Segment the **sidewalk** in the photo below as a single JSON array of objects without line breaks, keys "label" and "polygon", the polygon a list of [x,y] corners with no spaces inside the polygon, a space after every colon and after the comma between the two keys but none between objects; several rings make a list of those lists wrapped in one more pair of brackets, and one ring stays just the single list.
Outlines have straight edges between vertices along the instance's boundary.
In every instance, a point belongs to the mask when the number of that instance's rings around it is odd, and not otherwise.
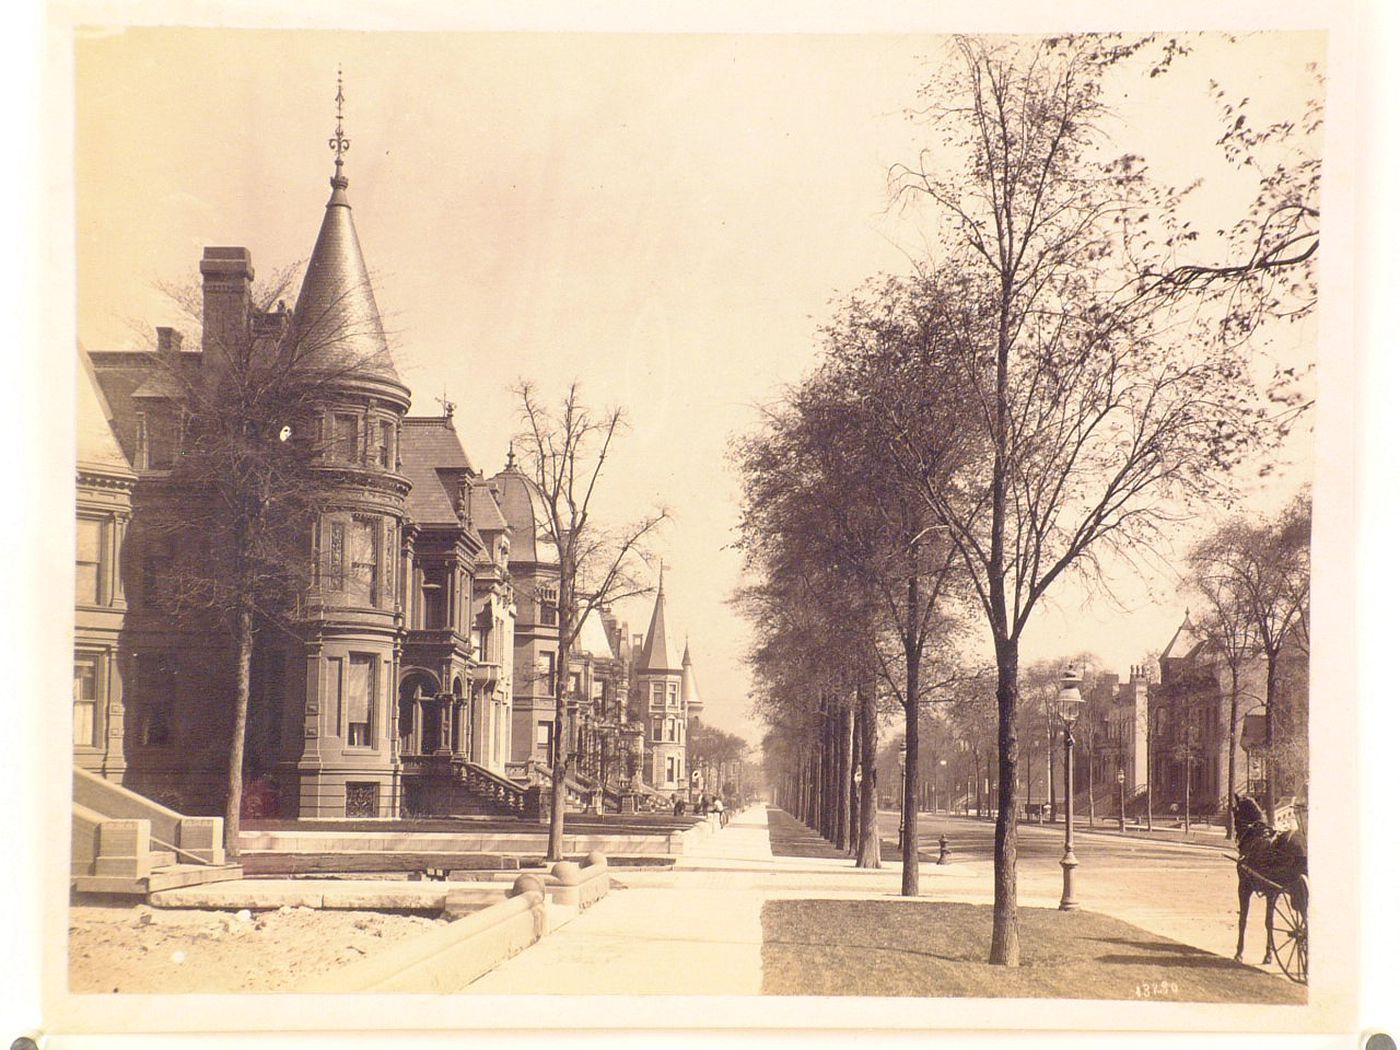
[{"label": "sidewalk", "polygon": [[762,980],[760,915],[764,893],[732,882],[750,883],[751,873],[773,868],[765,807],[759,804],[733,816],[729,824],[680,858],[670,872],[616,869],[613,892],[573,921],[463,990],[480,994],[554,994],[585,995],[632,994],[725,995],[761,993]]},{"label": "sidewalk", "polygon": [[[767,808],[760,804],[735,815],[730,824],[678,859],[674,869],[613,869],[613,892],[576,919],[462,990],[480,994],[623,994],[710,995],[762,994],[763,903],[777,899],[888,900],[900,897],[901,867],[896,861],[876,870],[856,869],[849,857],[775,857],[770,849]],[[1192,895],[1181,895],[1179,876],[1169,871],[1134,869],[1104,865],[1088,852],[1081,860],[1079,895],[1084,908],[1127,921],[1159,935],[1221,956],[1233,954],[1235,917],[1232,906],[1203,913]],[[958,860],[949,865],[920,864],[920,899],[977,904],[991,903],[992,865],[989,860]],[[1055,909],[1060,899],[1061,879],[1058,862],[1020,865],[1018,895],[1020,906]],[[1209,886],[1197,886],[1200,897],[1233,902],[1233,865],[1211,861]],[[1246,959],[1257,962],[1263,951],[1262,915],[1253,918]]]}]

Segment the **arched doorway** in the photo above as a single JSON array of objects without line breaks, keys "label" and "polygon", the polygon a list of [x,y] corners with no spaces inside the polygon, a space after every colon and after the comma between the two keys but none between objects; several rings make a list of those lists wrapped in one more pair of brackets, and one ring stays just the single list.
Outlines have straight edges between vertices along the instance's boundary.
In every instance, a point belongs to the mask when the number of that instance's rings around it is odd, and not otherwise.
[{"label": "arched doorway", "polygon": [[435,700],[439,686],[438,680],[430,672],[420,669],[411,669],[404,673],[399,689],[398,727],[402,754],[428,754],[436,749],[439,735],[438,704]]}]

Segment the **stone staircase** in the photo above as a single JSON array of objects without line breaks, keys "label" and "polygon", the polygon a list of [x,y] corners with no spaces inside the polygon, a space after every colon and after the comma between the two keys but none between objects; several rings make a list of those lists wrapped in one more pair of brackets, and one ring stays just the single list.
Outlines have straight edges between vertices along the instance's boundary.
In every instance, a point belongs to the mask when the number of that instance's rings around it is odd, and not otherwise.
[{"label": "stone staircase", "polygon": [[70,875],[72,888],[78,892],[138,896],[168,889],[242,877],[241,866],[226,863],[223,845],[223,820],[218,817],[186,817],[130,790],[75,766],[73,772],[73,812]]},{"label": "stone staircase", "polygon": [[528,787],[473,762],[457,761],[453,766],[455,778],[466,796],[458,806],[454,806],[454,811],[474,815],[525,816]]}]

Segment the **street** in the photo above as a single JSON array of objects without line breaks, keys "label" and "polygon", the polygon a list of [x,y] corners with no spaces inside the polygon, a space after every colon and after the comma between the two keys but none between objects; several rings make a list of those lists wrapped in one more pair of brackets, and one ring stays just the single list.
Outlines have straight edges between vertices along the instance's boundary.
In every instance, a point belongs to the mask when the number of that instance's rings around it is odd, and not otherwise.
[{"label": "street", "polygon": [[[1115,824],[1106,821],[1090,832],[1076,820],[1075,853],[1079,863],[1075,878],[1076,896],[1082,908],[1104,912],[1221,955],[1234,955],[1238,908],[1233,845],[1217,835],[1220,846],[1173,841],[1162,833],[1150,839],[1140,832],[1118,833]],[[1020,824],[1018,836],[1018,886],[1021,899],[1059,897],[1062,885],[1063,825]],[[917,830],[921,851],[936,858],[939,834],[947,834],[953,865],[985,868],[989,893],[995,824],[989,819],[920,813]],[[1256,964],[1262,959],[1265,945],[1263,903],[1257,900],[1251,909],[1244,961]],[[882,839],[898,840],[898,812],[880,813]]]}]

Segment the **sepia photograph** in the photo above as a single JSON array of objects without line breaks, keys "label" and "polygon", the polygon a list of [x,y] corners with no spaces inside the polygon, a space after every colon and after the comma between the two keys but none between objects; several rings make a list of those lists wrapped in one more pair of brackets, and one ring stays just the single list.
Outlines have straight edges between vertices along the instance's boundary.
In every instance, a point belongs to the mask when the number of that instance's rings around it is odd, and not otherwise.
[{"label": "sepia photograph", "polygon": [[71,823],[70,850],[47,865],[46,992],[58,1033],[317,1029],[709,1026],[1351,1032],[1356,1028],[1359,830],[1353,593],[1354,354],[1348,322],[1353,122],[1329,19],[1272,23],[992,20],[986,30],[751,31],[255,23],[104,18],[96,7],[57,24],[69,98],[67,346],[49,345],[71,391],[75,489],[53,483],[73,510],[72,598],[51,593],[39,631],[72,643],[72,705],[45,705],[48,836]]}]

